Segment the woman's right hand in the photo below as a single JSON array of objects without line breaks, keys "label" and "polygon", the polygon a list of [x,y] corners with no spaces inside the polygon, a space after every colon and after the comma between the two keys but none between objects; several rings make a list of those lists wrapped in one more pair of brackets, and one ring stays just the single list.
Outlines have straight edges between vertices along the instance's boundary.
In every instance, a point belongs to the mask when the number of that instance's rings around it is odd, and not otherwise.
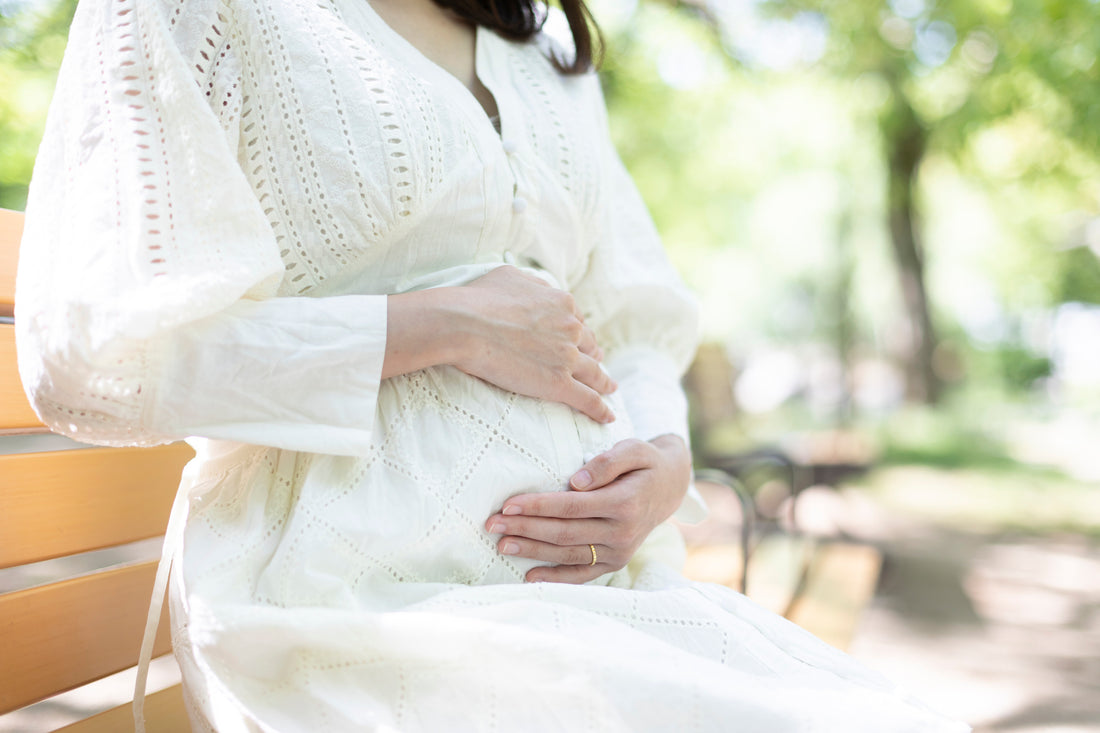
[{"label": "woman's right hand", "polygon": [[511,266],[502,266],[456,290],[459,306],[453,315],[459,335],[453,366],[504,389],[529,396],[563,403],[602,423],[614,421],[614,415],[600,397],[615,391],[616,385],[600,366],[603,353],[569,293],[550,286],[538,277]]}]

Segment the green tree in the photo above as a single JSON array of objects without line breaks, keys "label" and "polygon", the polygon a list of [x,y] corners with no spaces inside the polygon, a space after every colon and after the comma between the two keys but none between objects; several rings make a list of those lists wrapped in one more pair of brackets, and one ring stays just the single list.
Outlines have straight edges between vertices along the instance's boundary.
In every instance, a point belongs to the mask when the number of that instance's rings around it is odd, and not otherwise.
[{"label": "green tree", "polygon": [[825,65],[849,79],[868,74],[882,79],[889,93],[877,119],[887,167],[888,222],[911,333],[908,380],[911,396],[934,402],[940,388],[932,364],[937,340],[925,280],[918,187],[922,163],[933,153],[947,155],[964,166],[975,167],[972,144],[978,134],[992,126],[1027,119],[1048,133],[1033,142],[1033,158],[1015,173],[1019,176],[1078,176],[1076,152],[1094,156],[1100,151],[1096,89],[1100,88],[1100,5],[1090,0],[892,0],[774,0],[770,5],[782,13],[819,12],[831,30]]},{"label": "green tree", "polygon": [[22,209],[25,205],[28,185],[34,160],[43,131],[46,109],[51,96],[76,4],[75,0],[58,0],[24,4],[0,1],[0,207]]},{"label": "green tree", "polygon": [[[933,365],[938,338],[926,281],[926,249],[922,240],[921,167],[932,154],[947,156],[958,165],[980,175],[982,164],[973,147],[977,137],[998,125],[1021,125],[1040,130],[1008,174],[1011,179],[1059,179],[1083,182],[1093,175],[1100,143],[1100,3],[1087,0],[768,0],[759,4],[758,12],[794,25],[816,22],[826,30],[827,44],[819,64],[841,80],[875,80],[884,93],[876,118],[885,163],[886,219],[908,325],[905,361],[908,396],[915,400],[935,402],[942,390]],[[736,29],[725,10],[733,4],[703,0],[674,3],[726,36],[725,49],[740,63],[753,66],[752,56],[739,47]],[[1100,298],[1081,291],[1100,271],[1095,258],[1086,250],[1072,257],[1062,257],[1052,297],[1071,294],[1088,301]],[[1094,211],[1098,208],[1096,191],[1082,190],[1083,207]],[[993,183],[1005,185],[1003,171]]]}]

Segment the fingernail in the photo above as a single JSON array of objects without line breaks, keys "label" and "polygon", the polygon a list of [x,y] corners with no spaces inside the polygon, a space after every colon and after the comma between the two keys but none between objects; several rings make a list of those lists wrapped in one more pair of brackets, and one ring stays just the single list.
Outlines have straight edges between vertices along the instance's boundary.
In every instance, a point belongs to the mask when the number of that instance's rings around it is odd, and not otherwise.
[{"label": "fingernail", "polygon": [[498,522],[494,522],[489,526],[488,531],[493,534],[503,534],[505,531],[505,527],[502,523]]},{"label": "fingernail", "polygon": [[505,555],[512,555],[516,554],[519,550],[518,544],[511,542],[505,542],[501,549],[501,553]]},{"label": "fingernail", "polygon": [[503,508],[502,514],[511,516],[518,515],[522,513],[521,507],[514,505],[508,505]]},{"label": "fingernail", "polygon": [[572,481],[573,487],[584,489],[592,483],[592,478],[590,474],[587,470],[582,470],[573,476]]}]

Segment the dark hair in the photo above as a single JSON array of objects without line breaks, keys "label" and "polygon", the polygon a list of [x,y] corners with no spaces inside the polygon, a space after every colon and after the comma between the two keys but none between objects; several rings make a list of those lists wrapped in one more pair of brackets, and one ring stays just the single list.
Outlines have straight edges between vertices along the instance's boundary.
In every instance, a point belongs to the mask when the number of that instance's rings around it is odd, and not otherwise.
[{"label": "dark hair", "polygon": [[[485,26],[512,40],[528,40],[540,31],[547,17],[547,10],[539,0],[433,0],[439,5],[452,11],[473,24]],[[561,73],[572,74],[583,73],[600,64],[603,50],[603,38],[584,0],[558,0],[569,24],[576,52],[572,59],[554,58],[553,62]]]}]

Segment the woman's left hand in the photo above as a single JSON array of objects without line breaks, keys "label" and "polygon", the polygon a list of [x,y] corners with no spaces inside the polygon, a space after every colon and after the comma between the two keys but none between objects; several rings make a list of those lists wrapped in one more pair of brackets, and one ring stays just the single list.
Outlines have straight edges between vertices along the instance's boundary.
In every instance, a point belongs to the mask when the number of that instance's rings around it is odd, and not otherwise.
[{"label": "woman's left hand", "polygon": [[[500,511],[485,522],[488,532],[502,535],[497,546],[501,553],[553,563],[531,569],[525,578],[530,582],[542,581],[582,583],[625,566],[650,532],[676,510],[685,495],[691,477],[691,456],[682,438],[672,435],[662,435],[648,442],[636,439],[623,440],[585,464],[570,480],[572,491],[516,495],[508,499]],[[595,548],[597,561],[593,566],[591,545]]]}]

